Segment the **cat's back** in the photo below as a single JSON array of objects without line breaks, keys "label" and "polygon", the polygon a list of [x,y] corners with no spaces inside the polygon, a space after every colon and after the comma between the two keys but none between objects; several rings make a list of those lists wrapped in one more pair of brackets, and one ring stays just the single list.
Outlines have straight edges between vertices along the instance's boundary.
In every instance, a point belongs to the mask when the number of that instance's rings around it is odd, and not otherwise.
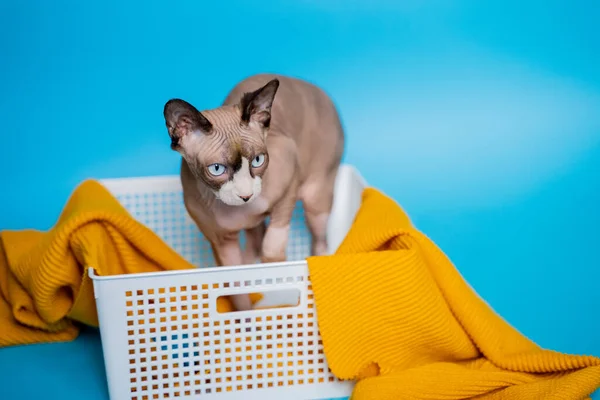
[{"label": "cat's back", "polygon": [[272,128],[288,131],[294,127],[302,127],[306,129],[316,129],[324,124],[339,125],[339,118],[336,108],[328,94],[318,86],[308,81],[293,77],[277,74],[260,73],[250,76],[237,83],[228,94],[223,104],[228,105],[238,103],[245,93],[255,91],[276,77],[280,83],[272,108]]},{"label": "cat's back", "polygon": [[279,104],[287,106],[299,106],[304,101],[311,100],[320,102],[326,100],[329,104],[330,100],[327,94],[318,86],[308,81],[293,77],[277,74],[262,73],[249,76],[238,82],[229,92],[223,104],[226,105],[238,103],[244,93],[255,91],[273,79],[278,79],[280,83],[274,103],[274,105]]}]

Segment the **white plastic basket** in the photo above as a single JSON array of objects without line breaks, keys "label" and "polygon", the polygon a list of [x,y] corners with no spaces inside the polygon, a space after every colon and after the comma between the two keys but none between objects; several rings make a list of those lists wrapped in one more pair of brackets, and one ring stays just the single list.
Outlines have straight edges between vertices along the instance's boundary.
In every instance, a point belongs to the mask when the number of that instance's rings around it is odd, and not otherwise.
[{"label": "white plastic basket", "polygon": [[[306,258],[309,254],[310,238],[299,202],[293,217],[288,249],[288,262],[228,267],[215,267],[210,246],[198,230],[184,207],[179,176],[153,177],[109,179],[101,181],[135,218],[150,228],[183,257],[200,268],[193,270],[100,277],[94,274],[93,266],[88,270],[93,282],[109,391],[112,400],[195,399],[235,400],[240,399],[313,399],[342,398],[351,395],[353,382],[339,380],[332,375],[327,364],[317,324],[317,318]],[[327,231],[330,253],[336,249],[344,238],[360,205],[362,192],[366,185],[355,169],[343,164],[336,180],[334,203]],[[258,305],[292,304],[288,307],[228,313],[218,313],[216,307],[217,298],[224,295],[251,292],[265,295]]]}]

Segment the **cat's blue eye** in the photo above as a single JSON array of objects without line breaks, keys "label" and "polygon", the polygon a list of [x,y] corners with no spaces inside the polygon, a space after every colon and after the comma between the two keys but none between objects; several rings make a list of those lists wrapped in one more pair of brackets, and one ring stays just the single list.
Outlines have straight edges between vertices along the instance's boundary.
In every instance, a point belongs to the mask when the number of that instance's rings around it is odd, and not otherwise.
[{"label": "cat's blue eye", "polygon": [[210,174],[214,176],[218,176],[222,175],[225,171],[226,170],[225,166],[221,164],[216,163],[208,166],[208,170]]},{"label": "cat's blue eye", "polygon": [[264,154],[258,154],[252,161],[252,167],[257,168],[263,165],[265,158]]}]

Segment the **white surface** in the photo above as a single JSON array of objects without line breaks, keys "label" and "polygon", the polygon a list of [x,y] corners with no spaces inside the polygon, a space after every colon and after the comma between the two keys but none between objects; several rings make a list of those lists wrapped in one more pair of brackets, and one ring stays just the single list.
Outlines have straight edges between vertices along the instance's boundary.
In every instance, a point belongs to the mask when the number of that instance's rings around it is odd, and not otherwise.
[{"label": "white surface", "polygon": [[[301,204],[295,209],[287,254],[290,261],[285,263],[215,268],[210,246],[202,236],[185,210],[178,176],[108,179],[102,182],[137,219],[149,227],[186,259],[201,268],[195,270],[102,277],[95,276],[92,265],[89,273],[93,280],[110,396],[112,400],[134,400],[174,398],[183,399],[318,399],[350,396],[353,383],[339,381],[329,371],[323,351],[305,258],[310,254],[310,236],[305,226]],[[329,251],[333,252],[344,238],[360,205],[360,198],[365,182],[351,166],[343,165],[337,177],[334,204],[328,228]],[[261,292],[266,297],[259,305],[299,304],[293,307],[220,314],[216,312],[216,297],[241,292]],[[295,295],[280,295],[286,289],[295,289]]]}]

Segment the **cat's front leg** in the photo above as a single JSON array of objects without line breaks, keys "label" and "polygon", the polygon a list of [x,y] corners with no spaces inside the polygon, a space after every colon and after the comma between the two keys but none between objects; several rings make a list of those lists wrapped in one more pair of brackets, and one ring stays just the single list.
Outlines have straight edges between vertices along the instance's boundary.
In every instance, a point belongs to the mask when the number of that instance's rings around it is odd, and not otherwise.
[{"label": "cat's front leg", "polygon": [[[215,240],[211,241],[212,248],[215,259],[218,266],[238,266],[243,264],[242,253],[241,247],[239,241],[239,232],[217,235]],[[243,311],[252,309],[252,304],[249,295],[245,294],[240,295],[232,295],[231,299],[236,310]]]},{"label": "cat's front leg", "polygon": [[296,204],[298,187],[297,180],[294,178],[283,197],[273,206],[270,216],[270,220],[263,239],[261,255],[261,260],[263,263],[272,262],[279,262],[286,261],[286,253],[289,237],[291,220]]},{"label": "cat's front leg", "polygon": [[264,238],[266,227],[264,219],[255,227],[246,230],[246,246],[244,250],[242,258],[244,264],[254,264],[259,260],[262,249],[263,238]]}]

